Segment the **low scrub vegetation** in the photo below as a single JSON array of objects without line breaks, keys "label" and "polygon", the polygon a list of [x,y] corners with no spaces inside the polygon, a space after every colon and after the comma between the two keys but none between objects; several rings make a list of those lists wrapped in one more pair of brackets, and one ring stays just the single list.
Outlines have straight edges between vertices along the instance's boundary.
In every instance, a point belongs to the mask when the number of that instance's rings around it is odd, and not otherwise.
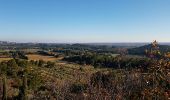
[{"label": "low scrub vegetation", "polygon": [[[153,42],[150,49],[145,50],[145,55],[142,57],[130,57],[123,53],[118,54],[120,55],[113,56],[109,53],[104,52],[97,53],[93,51],[84,51],[79,54],[72,53],[70,55],[67,51],[66,55],[65,52],[59,55],[63,55],[63,60],[55,59],[57,60],[49,60],[36,58],[32,59],[28,56],[28,60],[26,59],[22,59],[17,56],[10,60],[0,62],[0,97],[3,100],[11,99],[18,100],[125,100],[168,100],[170,97],[170,62],[168,57],[166,53],[160,53],[157,42]],[[53,52],[54,56],[59,53],[60,52]],[[89,49],[88,45],[85,49]],[[108,50],[104,46],[104,50]],[[39,58],[44,57],[43,55]],[[26,54],[23,53],[25,57]],[[63,62],[66,64],[61,64]]]}]

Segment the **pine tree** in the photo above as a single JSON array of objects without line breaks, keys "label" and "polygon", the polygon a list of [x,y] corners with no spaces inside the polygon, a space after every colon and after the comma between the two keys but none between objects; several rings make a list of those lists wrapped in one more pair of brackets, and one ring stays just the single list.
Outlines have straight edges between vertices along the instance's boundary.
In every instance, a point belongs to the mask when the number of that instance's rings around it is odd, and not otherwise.
[{"label": "pine tree", "polygon": [[27,87],[28,89],[27,84],[27,76],[25,71],[23,79],[23,100],[27,100]]},{"label": "pine tree", "polygon": [[7,89],[6,76],[4,74],[3,81],[3,95],[2,100],[7,100]]},{"label": "pine tree", "polygon": [[18,98],[20,100],[27,100],[28,99],[27,95],[28,97],[27,92],[27,75],[25,71],[24,70],[23,78],[23,82],[21,87],[20,88]]}]

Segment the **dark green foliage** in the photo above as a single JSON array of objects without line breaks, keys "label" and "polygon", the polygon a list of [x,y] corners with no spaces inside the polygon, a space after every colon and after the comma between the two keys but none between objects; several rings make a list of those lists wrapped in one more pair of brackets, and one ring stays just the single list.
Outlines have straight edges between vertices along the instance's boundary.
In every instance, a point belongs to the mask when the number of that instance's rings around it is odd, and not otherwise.
[{"label": "dark green foliage", "polygon": [[11,53],[13,58],[15,59],[20,58],[18,59],[23,59],[28,60],[28,58],[24,52],[22,51],[12,51],[9,53]]},{"label": "dark green foliage", "polygon": [[139,58],[123,57],[114,57],[105,55],[101,55],[91,54],[90,55],[86,54],[87,55],[83,55],[75,56],[65,57],[63,60],[71,62],[74,62],[80,64],[93,65],[96,69],[96,67],[100,68],[98,67],[114,68],[133,68],[140,67],[144,69],[146,69],[146,66],[148,66],[150,61],[149,59],[145,58]]},{"label": "dark green foliage", "polygon": [[[130,54],[137,55],[145,55],[146,54],[145,50],[150,50],[152,48],[152,44],[148,44],[150,45],[147,45],[140,47],[128,49],[128,53]],[[170,46],[166,45],[159,45],[159,49],[161,53],[163,53],[170,52]]]},{"label": "dark green foliage", "polygon": [[26,72],[24,72],[23,77],[23,81],[22,85],[19,90],[19,92],[18,99],[21,100],[27,100],[28,98],[28,93],[27,95],[28,90],[27,83],[27,76]]},{"label": "dark green foliage", "polygon": [[13,58],[11,61],[10,59],[7,63],[7,75],[12,75],[10,76],[16,77],[17,75],[18,70],[18,66],[15,60]]},{"label": "dark green foliage", "polygon": [[19,59],[15,59],[16,62],[19,67],[23,67],[24,68],[28,65],[28,61],[26,60]]},{"label": "dark green foliage", "polygon": [[112,78],[114,78],[113,74],[109,73],[110,74],[105,74],[101,72],[95,72],[97,73],[93,74],[90,80],[91,80],[90,83],[93,87],[102,88],[109,88],[107,87],[111,86],[112,82]]},{"label": "dark green foliage", "polygon": [[30,62],[31,65],[37,65],[36,61],[32,60]]},{"label": "dark green foliage", "polygon": [[55,62],[48,61],[46,67],[49,68],[53,68],[55,66]]},{"label": "dark green foliage", "polygon": [[7,88],[6,77],[7,76],[3,75],[3,95],[2,100],[7,100]]},{"label": "dark green foliage", "polygon": [[23,85],[23,100],[27,100],[28,96],[27,98],[27,91],[28,93],[27,88],[28,88],[27,85],[27,76],[28,75],[24,74]]},{"label": "dark green foliage", "polygon": [[74,83],[76,84],[72,84],[70,88],[71,92],[74,93],[81,93],[86,91],[84,90],[87,90],[88,85],[86,84]]},{"label": "dark green foliage", "polygon": [[39,60],[38,65],[39,67],[43,67],[45,63],[45,61],[41,60]]},{"label": "dark green foliage", "polygon": [[2,100],[7,100],[7,81],[6,77],[7,71],[7,64],[4,63],[6,62],[1,62],[1,64],[0,69],[1,67],[0,71],[1,69],[1,73],[3,80],[2,78],[3,84],[3,91]]},{"label": "dark green foliage", "polygon": [[42,84],[43,84],[41,77],[36,73],[32,73],[29,75],[28,84],[29,89],[37,90],[37,87],[38,89],[41,85]]},{"label": "dark green foliage", "polygon": [[6,75],[7,73],[7,66],[6,62],[1,62],[0,65],[0,73]]}]

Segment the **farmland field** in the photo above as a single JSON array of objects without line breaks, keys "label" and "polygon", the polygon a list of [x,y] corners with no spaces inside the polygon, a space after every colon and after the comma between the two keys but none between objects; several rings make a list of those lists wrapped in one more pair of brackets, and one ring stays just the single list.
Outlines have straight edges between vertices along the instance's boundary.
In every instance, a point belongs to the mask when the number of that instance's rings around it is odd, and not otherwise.
[{"label": "farmland field", "polygon": [[0,58],[0,62],[5,61],[11,60],[13,58]]},{"label": "farmland field", "polygon": [[22,49],[22,51],[29,53],[32,52],[30,53],[34,53],[40,50],[41,49]]},{"label": "farmland field", "polygon": [[47,56],[36,54],[31,54],[27,55],[28,59],[31,60],[39,60],[50,61],[54,61],[58,60],[58,59],[52,56]]}]

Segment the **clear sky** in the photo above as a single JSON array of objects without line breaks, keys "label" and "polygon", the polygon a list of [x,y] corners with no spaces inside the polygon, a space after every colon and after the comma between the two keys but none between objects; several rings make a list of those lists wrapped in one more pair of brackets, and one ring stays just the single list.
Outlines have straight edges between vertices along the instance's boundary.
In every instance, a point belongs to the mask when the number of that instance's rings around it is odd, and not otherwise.
[{"label": "clear sky", "polygon": [[162,42],[170,42],[170,0],[0,0],[0,40],[3,40],[19,42],[82,42],[150,42],[155,39]]}]

